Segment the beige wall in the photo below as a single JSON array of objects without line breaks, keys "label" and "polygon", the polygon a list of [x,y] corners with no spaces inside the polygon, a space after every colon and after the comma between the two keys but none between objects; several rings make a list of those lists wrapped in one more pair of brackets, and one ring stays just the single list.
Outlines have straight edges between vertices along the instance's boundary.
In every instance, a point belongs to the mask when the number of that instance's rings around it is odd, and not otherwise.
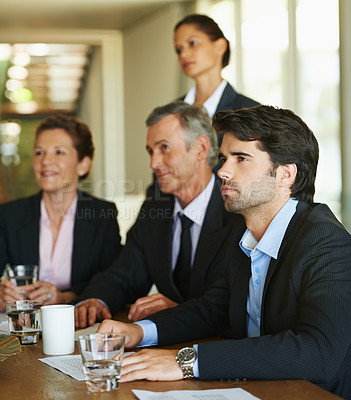
[{"label": "beige wall", "polygon": [[94,72],[87,75],[83,95],[82,94],[78,115],[82,120],[89,124],[93,137],[95,147],[95,151],[92,169],[90,175],[82,184],[82,188],[97,195],[94,191],[94,181],[100,179],[105,175],[103,159],[104,159],[104,150],[103,123],[102,102],[97,102],[95,98],[102,98],[101,75],[102,77],[101,52],[101,46],[95,46],[93,54],[91,58],[89,69]]},{"label": "beige wall", "polygon": [[163,8],[158,12],[123,31],[124,37],[124,74],[125,96],[125,143],[126,165],[126,176],[125,193],[144,193],[146,186],[151,182],[152,176],[149,166],[149,158],[145,150],[146,131],[145,120],[154,107],[172,100],[178,97],[180,92],[180,73],[173,47],[173,27],[180,18],[182,11],[179,5],[174,4]]},{"label": "beige wall", "polygon": [[83,182],[82,187],[97,196],[116,201],[123,190],[125,177],[125,153],[124,136],[123,61],[123,46],[122,33],[118,31],[100,31],[99,35],[95,32],[96,42],[89,42],[95,47],[79,110],[78,116],[88,123],[92,130],[95,146],[95,154],[92,172],[88,180]]}]

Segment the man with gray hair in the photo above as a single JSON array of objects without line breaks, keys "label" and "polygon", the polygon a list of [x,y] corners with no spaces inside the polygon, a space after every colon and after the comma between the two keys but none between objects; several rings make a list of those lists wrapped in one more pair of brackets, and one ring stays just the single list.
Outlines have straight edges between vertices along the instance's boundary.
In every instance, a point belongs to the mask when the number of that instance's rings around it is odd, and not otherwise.
[{"label": "man with gray hair", "polygon": [[[173,307],[189,299],[201,296],[219,277],[222,269],[225,251],[232,231],[236,229],[243,232],[245,228],[244,220],[241,216],[225,211],[218,183],[212,171],[213,166],[217,163],[217,154],[216,135],[213,130],[210,118],[201,108],[178,101],[155,108],[147,119],[146,123],[148,127],[146,145],[146,149],[150,157],[150,165],[161,190],[160,195],[147,198],[142,206],[136,222],[127,235],[127,242],[121,254],[105,272],[95,276],[77,301],[85,300],[76,307],[76,328],[83,328],[99,319],[109,318],[128,304],[132,304],[129,313],[130,320],[137,321],[165,308]],[[147,296],[154,283],[159,293]]]}]

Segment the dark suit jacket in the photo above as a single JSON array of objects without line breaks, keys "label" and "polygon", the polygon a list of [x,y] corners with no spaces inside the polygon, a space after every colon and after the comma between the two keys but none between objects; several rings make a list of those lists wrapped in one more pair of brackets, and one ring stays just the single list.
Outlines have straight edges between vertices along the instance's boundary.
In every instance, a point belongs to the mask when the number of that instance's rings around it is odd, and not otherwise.
[{"label": "dark suit jacket", "polygon": [[[254,100],[239,93],[235,91],[233,87],[228,83],[227,83],[217,107],[215,114],[220,111],[229,110],[238,110],[244,108],[248,108],[256,106],[260,104]],[[220,148],[223,138],[223,136],[217,133],[218,148]],[[215,173],[220,169],[221,165],[219,162],[214,168]]]},{"label": "dark suit jacket", "polygon": [[[94,274],[107,268],[119,254],[121,249],[119,230],[117,222],[117,210],[114,204],[94,197],[78,190],[78,198],[74,229],[74,238],[72,258],[71,290],[79,294]],[[39,260],[40,205],[41,199],[41,192],[33,196],[0,205],[0,276],[6,263],[15,264],[38,264]]]},{"label": "dark suit jacket", "polygon": [[[216,109],[215,114],[220,111],[229,110],[235,110],[252,107],[259,105],[260,103],[235,91],[233,87],[228,83],[227,83]],[[222,140],[222,136],[218,134],[218,147],[220,147]],[[185,95],[179,99],[184,101]]]},{"label": "dark suit jacket", "polygon": [[[140,297],[147,295],[152,285],[156,284],[159,292],[176,302],[183,302],[184,300],[173,282],[171,260],[174,197],[167,194],[166,198],[150,199],[146,200],[143,204],[136,222],[128,234],[127,242],[120,256],[107,271],[96,276],[76,301],[89,298],[99,298],[107,303],[112,313],[117,312],[127,304],[132,303]],[[225,211],[218,183],[216,182],[210,199],[195,255],[189,287],[188,298],[200,297],[218,278],[224,264],[224,249],[228,246],[231,229],[239,229],[242,234],[245,228],[243,217]]]},{"label": "dark suit jacket", "polygon": [[[200,300],[188,302],[150,317],[157,325],[160,345],[193,340],[197,338],[219,335],[230,340],[203,343],[198,346],[200,379],[208,380],[244,378],[258,380],[285,379],[306,379],[344,398],[351,399],[351,236],[338,221],[326,205],[319,204],[309,205],[300,201],[296,213],[290,223],[282,243],[277,260],[272,259],[268,271],[263,294],[261,314],[261,337],[247,338],[246,333],[247,326],[246,306],[250,268],[250,260],[234,242],[227,254],[224,276]],[[238,243],[241,237],[232,238]]]}]

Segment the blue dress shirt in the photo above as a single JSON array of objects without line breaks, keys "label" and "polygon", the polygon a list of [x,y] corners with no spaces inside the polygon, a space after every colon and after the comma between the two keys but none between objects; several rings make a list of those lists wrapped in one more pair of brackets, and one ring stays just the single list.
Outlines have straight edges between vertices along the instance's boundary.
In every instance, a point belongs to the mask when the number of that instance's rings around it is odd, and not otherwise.
[{"label": "blue dress shirt", "polygon": [[276,215],[266,230],[263,236],[259,242],[254,238],[250,230],[247,229],[240,242],[240,246],[244,253],[251,258],[251,276],[249,282],[249,292],[247,302],[247,331],[248,337],[260,336],[261,313],[262,297],[267,273],[271,258],[277,259],[279,250],[287,228],[291,219],[296,212],[297,200],[290,198]]}]

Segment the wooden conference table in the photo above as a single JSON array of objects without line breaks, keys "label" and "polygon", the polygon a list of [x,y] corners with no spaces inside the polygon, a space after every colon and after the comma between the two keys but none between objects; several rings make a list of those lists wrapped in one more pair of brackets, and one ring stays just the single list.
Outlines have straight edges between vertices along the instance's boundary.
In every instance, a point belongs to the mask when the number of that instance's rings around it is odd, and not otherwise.
[{"label": "wooden conference table", "polygon": [[[85,399],[104,400],[136,400],[136,396],[132,393],[132,389],[147,390],[158,392],[173,390],[189,390],[214,389],[240,387],[263,400],[331,400],[340,398],[307,381],[301,380],[261,381],[210,381],[186,380],[171,382],[158,382],[138,381],[126,383],[121,383],[118,390],[111,392],[88,394],[85,382],[76,380],[38,360],[47,356],[43,354],[41,338],[37,345],[22,346],[21,353],[11,357],[0,363],[0,399],[5,400],[40,400],[59,399],[81,400]],[[169,346],[169,348],[182,348],[182,344],[175,346]],[[124,321],[125,315],[116,318]],[[75,354],[79,354],[77,345]]]}]

